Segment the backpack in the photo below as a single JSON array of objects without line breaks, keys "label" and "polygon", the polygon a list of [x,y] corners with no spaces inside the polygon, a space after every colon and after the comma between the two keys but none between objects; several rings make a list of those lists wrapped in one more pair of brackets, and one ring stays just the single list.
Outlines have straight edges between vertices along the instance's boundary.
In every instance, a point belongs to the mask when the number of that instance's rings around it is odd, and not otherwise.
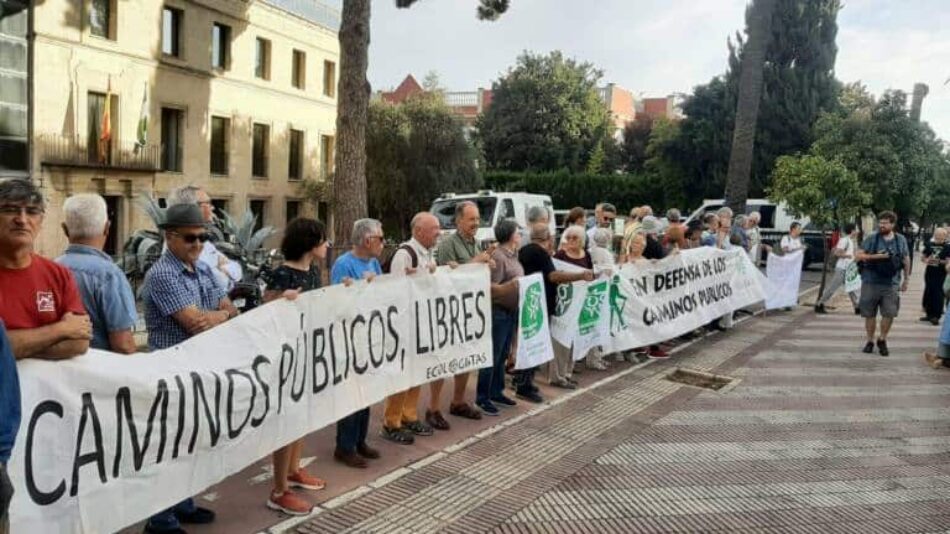
[{"label": "backpack", "polygon": [[403,244],[398,247],[386,258],[381,267],[384,273],[391,273],[392,261],[394,257],[399,250],[405,250],[410,256],[412,268],[418,268],[418,256],[415,250],[408,244]]}]

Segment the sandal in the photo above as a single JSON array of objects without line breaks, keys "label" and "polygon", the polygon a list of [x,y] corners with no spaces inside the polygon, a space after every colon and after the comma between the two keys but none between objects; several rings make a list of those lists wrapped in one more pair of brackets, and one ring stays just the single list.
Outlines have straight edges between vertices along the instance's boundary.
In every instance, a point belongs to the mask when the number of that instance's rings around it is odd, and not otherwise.
[{"label": "sandal", "polygon": [[421,436],[430,436],[434,434],[433,428],[429,425],[425,423],[419,421],[405,422],[402,423],[402,427],[416,435]]},{"label": "sandal", "polygon": [[425,420],[428,425],[435,429],[445,431],[450,430],[450,424],[447,422],[439,411],[432,411],[426,410]]},{"label": "sandal", "polygon": [[451,415],[472,420],[480,420],[482,417],[481,413],[467,404],[463,403],[464,404],[451,405],[449,411]]},{"label": "sandal", "polygon": [[381,437],[387,440],[398,444],[409,445],[414,444],[414,437],[411,432],[401,429],[392,429],[385,427],[383,427],[380,433]]}]

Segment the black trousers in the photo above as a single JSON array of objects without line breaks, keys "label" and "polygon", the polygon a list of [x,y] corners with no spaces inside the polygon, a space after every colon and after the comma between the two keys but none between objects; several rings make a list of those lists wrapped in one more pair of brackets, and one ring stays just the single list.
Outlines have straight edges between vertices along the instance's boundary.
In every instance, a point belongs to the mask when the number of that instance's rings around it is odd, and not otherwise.
[{"label": "black trousers", "polygon": [[944,311],[945,299],[943,292],[943,285],[947,274],[943,266],[927,266],[925,273],[925,288],[923,296],[923,307],[928,318],[940,319]]}]

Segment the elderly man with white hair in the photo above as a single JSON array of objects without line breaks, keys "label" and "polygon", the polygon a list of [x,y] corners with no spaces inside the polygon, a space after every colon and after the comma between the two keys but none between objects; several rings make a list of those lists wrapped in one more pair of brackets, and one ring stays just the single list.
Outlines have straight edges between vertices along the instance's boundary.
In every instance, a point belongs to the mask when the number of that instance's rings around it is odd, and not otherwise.
[{"label": "elderly man with white hair", "polygon": [[[240,263],[229,258],[220,252],[212,242],[208,241],[204,243],[199,260],[210,267],[219,285],[229,292],[233,289],[236,283],[242,280],[243,273]],[[203,219],[207,225],[213,221],[213,207],[210,196],[201,188],[193,185],[187,185],[175,189],[170,192],[167,201],[169,207],[181,204],[196,204],[201,210]]]},{"label": "elderly man with white hair", "polygon": [[71,270],[77,283],[82,301],[91,321],[93,337],[89,345],[93,348],[128,354],[137,352],[133,336],[133,328],[137,320],[137,315],[133,293],[126,276],[103,251],[110,229],[105,200],[97,194],[78,194],[68,198],[63,205],[64,217],[63,229],[69,241],[65,253],[55,261]]}]

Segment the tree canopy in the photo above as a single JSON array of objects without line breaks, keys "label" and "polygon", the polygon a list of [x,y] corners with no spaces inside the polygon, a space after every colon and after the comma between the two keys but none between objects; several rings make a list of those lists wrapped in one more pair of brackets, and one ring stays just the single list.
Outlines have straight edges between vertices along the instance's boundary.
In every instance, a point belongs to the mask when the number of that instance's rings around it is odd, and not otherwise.
[{"label": "tree canopy", "polygon": [[596,91],[601,72],[588,63],[566,58],[558,50],[546,55],[538,55],[526,52],[519,57],[515,66],[493,85],[492,104],[478,120],[478,137],[488,169],[520,171],[529,170],[541,171],[566,169],[576,171],[587,169],[592,158],[598,150],[606,150],[603,145],[605,139],[610,137],[608,125],[610,118]]},{"label": "tree canopy", "polygon": [[832,224],[855,219],[864,213],[871,200],[871,196],[860,182],[858,175],[836,160],[829,160],[817,155],[805,155],[801,156],[782,156],[777,160],[772,182],[768,192],[772,200],[786,202],[790,212],[799,217],[806,216],[819,228],[829,228]]}]

